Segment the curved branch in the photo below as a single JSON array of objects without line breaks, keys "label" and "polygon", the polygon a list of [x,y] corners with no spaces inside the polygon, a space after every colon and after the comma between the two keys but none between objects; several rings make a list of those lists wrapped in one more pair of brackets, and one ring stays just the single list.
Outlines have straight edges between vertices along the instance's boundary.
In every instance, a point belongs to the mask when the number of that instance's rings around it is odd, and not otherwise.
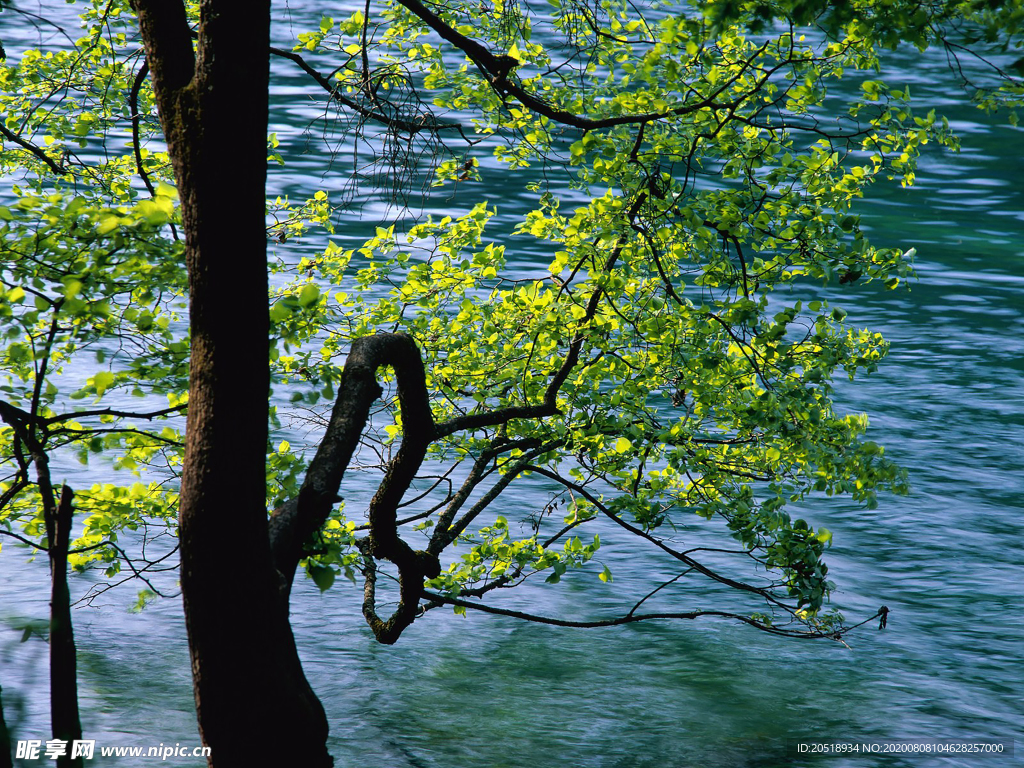
[{"label": "curved branch", "polygon": [[[336,500],[341,482],[369,418],[370,405],[383,393],[375,374],[380,367],[390,367],[395,371],[402,422],[402,442],[369,506],[369,536],[359,544],[366,560],[363,613],[378,642],[392,645],[416,616],[424,579],[440,575],[440,562],[435,554],[413,550],[398,534],[397,511],[424,458],[428,445],[438,437],[427,393],[424,368],[420,352],[412,337],[403,333],[383,333],[354,340],[343,370],[339,391],[325,435],[309,467],[298,496],[273,512],[270,522],[271,547],[274,563],[281,575],[283,592],[289,591],[296,567],[304,552],[304,545],[325,523]],[[400,595],[398,608],[390,618],[382,621],[375,609],[376,565],[373,558],[389,560],[399,568]]]},{"label": "curved branch", "polygon": [[59,165],[51,158],[39,147],[23,139],[11,131],[0,120],[0,134],[12,142],[25,149],[43,161],[56,175],[61,176],[65,175],[68,171],[63,166]]},{"label": "curved branch", "polygon": [[89,428],[79,430],[59,429],[50,434],[55,437],[62,436],[69,438],[62,445],[66,445],[73,441],[85,436],[105,434],[123,434],[136,435],[153,440],[160,444],[178,447],[185,447],[182,441],[175,440],[134,428]]},{"label": "curved branch", "polygon": [[400,567],[399,576],[400,599],[397,608],[387,620],[381,619],[376,610],[376,580],[377,568],[374,558],[368,554],[364,554],[364,596],[362,606],[362,612],[367,623],[379,643],[390,645],[396,643],[401,634],[416,618],[419,613],[419,599],[423,593],[423,573],[416,573],[416,568]]},{"label": "curved branch", "polygon": [[46,426],[70,420],[94,416],[110,416],[122,418],[133,418],[150,420],[175,413],[181,413],[187,408],[187,404],[180,405],[146,413],[124,411],[108,408],[85,411],[74,412],[44,419],[42,423]]},{"label": "curved branch", "polygon": [[0,530],[0,536],[6,536],[14,539],[25,545],[38,551],[47,552],[49,551],[49,547],[37,543],[12,531],[4,530]]},{"label": "curved branch", "polygon": [[[738,72],[719,87],[709,96],[696,102],[679,106],[659,112],[601,118],[592,118],[575,114],[550,105],[517,84],[509,80],[508,76],[518,64],[518,60],[508,55],[495,55],[484,46],[461,33],[446,23],[418,0],[399,0],[400,4],[419,18],[442,38],[464,52],[485,75],[496,92],[503,95],[510,94],[531,110],[558,123],[586,131],[623,125],[645,124],[652,121],[689,114],[706,108],[725,109],[734,108],[747,97],[741,96],[733,102],[720,103],[716,100],[731,87],[752,65],[754,61],[768,46],[770,42],[765,42],[748,60],[744,61]],[[757,89],[761,89],[763,82],[757,84]]]},{"label": "curved branch", "polygon": [[132,138],[135,161],[138,172],[146,188],[152,197],[156,195],[155,189],[144,166],[140,143],[140,129],[141,115],[138,109],[138,99],[142,84],[149,72],[148,60],[144,59],[136,75],[129,96],[129,104],[131,112]]},{"label": "curved branch", "polygon": [[[397,512],[402,499],[417,474],[429,445],[437,436],[428,398],[424,371],[418,348],[409,336],[395,333],[399,364],[391,363],[396,372],[402,420],[402,442],[396,456],[389,462],[383,479],[369,506],[368,514],[370,530],[362,548],[368,562],[366,574],[363,613],[377,640],[384,644],[393,644],[416,617],[424,579],[439,576],[441,568],[437,554],[415,550],[398,535]],[[400,597],[398,607],[388,620],[382,621],[376,613],[374,603],[375,568],[372,558],[387,559],[399,568]]]},{"label": "curved branch", "polygon": [[531,465],[528,469],[561,484],[584,497],[599,511],[618,525],[631,533],[645,539],[671,556],[711,579],[735,589],[756,594],[790,614],[794,614],[795,610],[774,596],[767,590],[723,576],[682,552],[673,549],[660,540],[639,528],[631,525],[613,512],[585,488],[543,467]]},{"label": "curved branch", "polygon": [[763,623],[749,616],[730,612],[713,610],[698,610],[689,612],[636,614],[632,612],[615,618],[590,621],[574,621],[532,614],[520,611],[498,608],[484,604],[459,599],[424,590],[423,596],[435,603],[455,606],[547,625],[585,629],[609,627],[658,619],[694,619],[704,617],[718,617],[740,621],[763,631],[773,634],[805,639],[815,639],[826,638],[838,640],[848,632],[886,614],[888,610],[883,608],[867,619],[853,626],[835,631],[811,631],[791,630]]},{"label": "curved branch", "polygon": [[292,61],[309,76],[336,101],[358,113],[365,119],[380,123],[389,128],[413,134],[423,131],[435,131],[454,130],[463,133],[463,127],[458,123],[450,123],[433,120],[429,122],[412,121],[389,115],[363,106],[356,101],[343,95],[337,86],[333,84],[297,53],[272,47],[269,50],[271,54]]},{"label": "curved branch", "polygon": [[411,336],[403,333],[383,333],[357,339],[353,343],[342,373],[338,394],[325,435],[308,469],[298,496],[275,510],[270,521],[271,547],[275,565],[284,580],[284,590],[289,590],[297,564],[304,555],[304,546],[326,521],[337,499],[341,482],[369,418],[370,405],[383,393],[375,378],[378,367],[389,366],[395,371],[403,423],[403,442],[398,454],[391,464],[370,509],[370,542],[373,556],[382,557],[402,566],[414,562],[431,571],[430,565],[405,545],[397,535],[396,511],[404,493],[419,467],[428,444],[437,437],[427,395],[423,365],[419,350]]}]

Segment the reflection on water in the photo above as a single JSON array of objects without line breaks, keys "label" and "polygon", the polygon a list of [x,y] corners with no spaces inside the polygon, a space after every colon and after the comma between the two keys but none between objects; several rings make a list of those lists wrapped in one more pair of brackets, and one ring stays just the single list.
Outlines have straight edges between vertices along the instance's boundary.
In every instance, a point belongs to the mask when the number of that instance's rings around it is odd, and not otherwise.
[{"label": "reflection on water", "polygon": [[[913,190],[878,189],[861,210],[879,244],[917,248],[920,279],[907,291],[889,293],[867,286],[833,291],[829,298],[850,311],[849,323],[881,330],[892,342],[892,355],[875,376],[838,390],[842,408],[872,414],[872,437],[912,472],[913,493],[908,498],[885,498],[873,513],[832,499],[809,503],[800,513],[833,531],[832,574],[842,589],[835,602],[850,616],[871,614],[883,602],[893,611],[886,632],[866,628],[843,645],[780,640],[748,629],[710,622],[583,631],[545,628],[477,614],[463,620],[439,609],[418,622],[394,648],[378,647],[362,623],[357,589],[342,585],[323,596],[305,579],[294,590],[294,621],[306,668],[332,719],[332,750],[340,765],[480,767],[564,764],[595,767],[768,766],[787,764],[785,738],[1009,738],[1021,737],[1024,633],[1019,622],[1024,571],[1017,553],[1024,533],[1019,499],[1024,498],[1024,198],[1020,132],[960,106],[947,95],[953,86],[930,61],[907,56],[905,72],[922,109],[939,104],[965,139],[959,156],[929,154]],[[178,604],[167,600],[136,616],[124,611],[132,596],[107,596],[108,607],[76,613],[85,729],[103,744],[196,743],[187,654]],[[35,638],[19,644],[20,630],[0,629],[0,682],[15,737],[46,738],[45,646]],[[297,80],[280,84],[273,122],[294,159],[280,191],[298,191],[323,173],[322,159],[295,128],[311,117]],[[9,546],[0,559],[3,619],[46,616],[46,562],[27,567]],[[567,577],[559,588],[539,586],[517,597],[538,612],[589,615],[616,605],[613,586]],[[500,186],[470,184],[461,197],[496,201],[507,225],[524,203]],[[372,199],[344,223],[347,238],[371,229],[387,206]],[[617,581],[655,582],[628,550],[618,553]],[[935,759],[858,758],[829,765],[940,765]],[[323,178],[326,188],[339,188],[344,180],[339,169]],[[542,255],[521,254],[523,269]],[[990,758],[984,765],[1008,765],[1009,758]],[[941,765],[971,765],[975,761],[951,759]],[[543,504],[526,496],[507,503]]]}]

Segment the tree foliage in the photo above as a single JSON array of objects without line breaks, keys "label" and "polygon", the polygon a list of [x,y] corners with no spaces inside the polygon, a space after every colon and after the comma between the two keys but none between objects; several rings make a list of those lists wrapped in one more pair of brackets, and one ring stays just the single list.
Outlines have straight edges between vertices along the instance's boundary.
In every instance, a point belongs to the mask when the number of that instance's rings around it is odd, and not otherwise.
[{"label": "tree foliage", "polygon": [[[444,195],[487,176],[521,187],[533,200],[511,232],[494,233],[499,201],[483,201],[439,219],[385,221],[363,245],[350,249],[334,231],[331,195],[312,188],[304,201],[267,200],[268,241],[291,244],[270,260],[272,420],[304,411],[327,432],[321,443],[267,445],[267,509],[274,552],[293,549],[314,583],[326,591],[340,573],[363,583],[366,620],[381,642],[393,642],[426,608],[480,609],[551,623],[596,626],[667,617],[728,616],[774,633],[839,638],[848,627],[827,602],[833,588],[824,559],[832,533],[787,513],[789,504],[843,494],[874,509],[879,491],[905,491],[905,476],[865,434],[867,418],[836,406],[834,380],[873,372],[887,351],[880,334],[846,324],[843,308],[815,296],[819,286],[898,288],[912,273],[912,253],[868,241],[856,205],[875,183],[912,184],[922,146],[957,144],[942,116],[914,111],[911,90],[881,75],[889,48],[941,46],[982,108],[1016,107],[1022,94],[1012,35],[1023,11],[1019,3],[714,2],[692,7],[564,0],[426,5],[417,0],[392,0],[321,21],[286,49],[270,48],[275,68],[297,67],[329,117],[345,120],[347,138],[373,154],[378,179],[401,202],[427,159],[430,194]],[[109,461],[135,478],[75,489],[80,522],[70,564],[143,578],[171,562],[172,544],[151,552],[151,535],[174,534],[189,360],[184,249],[174,183],[136,19],[124,0],[95,0],[84,7],[82,37],[60,50],[26,50],[0,64],[0,174],[6,182],[0,212],[2,369],[0,534],[46,550],[46,488],[39,471],[51,457]],[[485,599],[526,582],[558,583],[571,570],[612,582],[600,536],[607,530],[631,534],[677,574],[648,594],[622,595],[622,613],[579,622],[513,611]],[[337,503],[349,462],[379,474],[379,489],[366,510]],[[397,566],[402,595],[394,616],[378,616],[376,590],[383,562]],[[529,489],[536,506],[504,502],[511,487]],[[270,172],[285,161],[269,136]],[[547,254],[544,265],[528,266],[522,252]]]}]

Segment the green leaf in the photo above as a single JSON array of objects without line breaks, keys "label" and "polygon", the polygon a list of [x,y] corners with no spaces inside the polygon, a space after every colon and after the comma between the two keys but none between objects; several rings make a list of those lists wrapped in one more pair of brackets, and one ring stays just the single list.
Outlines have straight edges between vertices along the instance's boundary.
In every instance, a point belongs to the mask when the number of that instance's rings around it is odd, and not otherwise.
[{"label": "green leaf", "polygon": [[334,583],[336,578],[336,572],[333,568],[324,565],[315,561],[309,561],[307,565],[307,572],[321,592],[325,591],[331,587]]},{"label": "green leaf", "polygon": [[106,371],[101,371],[94,375],[91,380],[95,388],[98,395],[102,395],[115,381],[115,376],[112,372]]},{"label": "green leaf", "polygon": [[317,301],[320,296],[320,289],[314,284],[306,284],[301,290],[298,297],[299,305],[304,308],[309,306]]},{"label": "green leaf", "polygon": [[288,306],[282,301],[278,301],[271,307],[269,315],[272,322],[280,322],[285,320],[290,317],[292,313]]},{"label": "green leaf", "polygon": [[96,228],[97,233],[101,235],[106,235],[119,227],[121,223],[121,218],[116,215],[108,215],[101,219]]}]

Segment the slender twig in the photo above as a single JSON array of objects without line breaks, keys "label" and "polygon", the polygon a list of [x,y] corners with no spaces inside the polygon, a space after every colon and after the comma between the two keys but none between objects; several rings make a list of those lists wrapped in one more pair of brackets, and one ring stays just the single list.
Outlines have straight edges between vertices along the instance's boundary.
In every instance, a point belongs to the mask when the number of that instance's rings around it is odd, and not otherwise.
[{"label": "slender twig", "polygon": [[587,621],[567,620],[496,607],[485,604],[468,601],[425,590],[422,597],[433,602],[455,606],[547,625],[585,629],[617,626],[645,621],[670,619],[675,620],[686,619],[690,620],[705,617],[717,617],[740,621],[768,633],[803,639],[818,639],[825,638],[837,640],[850,631],[865,624],[882,615],[881,611],[877,612],[871,617],[855,625],[834,631],[818,631],[794,630],[763,623],[750,616],[731,612],[715,610],[698,610],[687,612],[673,612],[642,614],[631,613],[613,618]]},{"label": "slender twig", "polygon": [[156,411],[143,413],[124,411],[108,408],[75,412],[45,419],[42,423],[47,426],[60,422],[95,416],[111,416],[121,418],[134,418],[150,420],[175,413],[179,413],[187,409],[187,403]]},{"label": "slender twig", "polygon": [[25,149],[40,159],[58,176],[63,176],[68,173],[67,169],[57,163],[51,158],[39,147],[23,139],[11,131],[0,120],[0,134],[9,140]]}]

